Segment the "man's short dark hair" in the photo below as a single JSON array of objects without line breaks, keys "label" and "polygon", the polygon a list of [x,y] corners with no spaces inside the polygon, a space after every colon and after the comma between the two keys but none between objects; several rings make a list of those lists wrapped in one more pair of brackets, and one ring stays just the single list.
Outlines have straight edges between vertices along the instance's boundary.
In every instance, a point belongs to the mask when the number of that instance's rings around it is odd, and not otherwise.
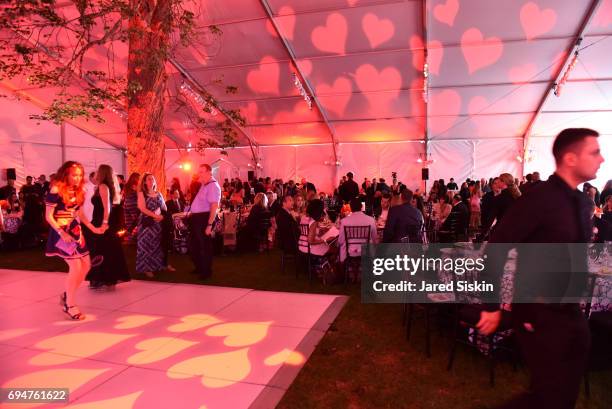
[{"label": "man's short dark hair", "polygon": [[209,171],[212,171],[212,167],[208,164],[206,163],[202,163],[200,166],[200,168],[206,168],[208,172]]},{"label": "man's short dark hair", "polygon": [[528,182],[532,182],[533,177],[532,174],[527,174],[525,177],[526,181]]},{"label": "man's short dark hair", "polygon": [[599,133],[594,130],[586,128],[569,128],[560,132],[555,139],[552,148],[553,155],[557,164],[560,164],[564,155],[570,151],[575,151],[584,140],[588,137],[599,137]]},{"label": "man's short dark hair", "polygon": [[361,200],[360,202],[359,198],[354,198],[350,200],[350,206],[351,212],[356,212],[361,211],[362,207]]},{"label": "man's short dark hair", "polygon": [[385,199],[390,200],[392,199],[392,195],[390,193],[386,192],[384,192],[381,197]]},{"label": "man's short dark hair", "polygon": [[348,172],[346,176],[351,179],[352,179],[354,175],[353,174],[352,172]]},{"label": "man's short dark hair", "polygon": [[31,180],[34,178],[32,176],[28,176],[27,175],[26,180]]},{"label": "man's short dark hair", "polygon": [[93,178],[95,176],[96,172],[94,171],[92,171],[91,173],[90,171],[89,178]]},{"label": "man's short dark hair", "polygon": [[453,200],[456,201],[460,201],[458,202],[462,201],[462,198],[460,194],[456,194],[453,196]]},{"label": "man's short dark hair", "polygon": [[401,192],[401,199],[405,202],[409,202],[411,201],[413,196],[413,192],[409,189],[406,189]]},{"label": "man's short dark hair", "polygon": [[290,195],[285,195],[282,200],[283,205],[285,203],[286,203],[289,198],[293,199],[294,198]]}]

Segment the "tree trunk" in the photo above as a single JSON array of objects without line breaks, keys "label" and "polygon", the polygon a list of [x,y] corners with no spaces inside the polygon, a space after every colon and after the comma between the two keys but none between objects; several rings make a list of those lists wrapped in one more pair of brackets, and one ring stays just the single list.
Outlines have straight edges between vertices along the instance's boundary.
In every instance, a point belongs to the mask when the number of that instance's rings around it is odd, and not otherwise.
[{"label": "tree trunk", "polygon": [[163,121],[165,100],[164,95],[167,84],[167,75],[165,67],[169,45],[168,18],[171,18],[170,0],[159,0],[155,2],[148,0],[132,0],[131,5],[136,14],[130,19],[129,26],[128,93],[128,125],[127,129],[128,167],[129,173],[138,172],[141,176],[145,173],[151,173],[155,176],[159,192],[166,195],[164,130]]}]

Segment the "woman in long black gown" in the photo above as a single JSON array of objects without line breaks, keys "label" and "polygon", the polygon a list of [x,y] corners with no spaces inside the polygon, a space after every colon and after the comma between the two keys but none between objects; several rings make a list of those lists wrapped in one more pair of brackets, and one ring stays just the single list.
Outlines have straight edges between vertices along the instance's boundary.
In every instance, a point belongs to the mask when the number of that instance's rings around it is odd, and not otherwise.
[{"label": "woman in long black gown", "polygon": [[121,244],[121,239],[118,233],[122,226],[121,219],[120,196],[113,169],[108,165],[100,165],[97,172],[97,178],[98,184],[94,195],[91,200],[94,207],[91,225],[103,232],[103,234],[96,234],[89,229],[89,223],[85,222],[86,237],[91,245],[90,252],[92,267],[86,278],[90,283],[90,289],[101,289],[105,287],[111,289],[119,282],[130,281],[130,276]]}]

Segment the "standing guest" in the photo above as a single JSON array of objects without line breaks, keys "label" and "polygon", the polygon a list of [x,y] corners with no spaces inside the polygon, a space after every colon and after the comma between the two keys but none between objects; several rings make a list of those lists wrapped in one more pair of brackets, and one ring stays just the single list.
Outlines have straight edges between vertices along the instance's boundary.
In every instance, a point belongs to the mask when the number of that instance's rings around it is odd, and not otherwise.
[{"label": "standing guest", "polygon": [[93,220],[93,204],[92,199],[96,191],[97,180],[95,171],[89,173],[88,179],[84,186],[85,193],[84,200],[82,207],[84,214],[88,220]]},{"label": "standing guest", "polygon": [[297,187],[294,181],[290,179],[285,189],[284,195],[286,196],[290,196],[294,197],[297,193]]},{"label": "standing guest", "polygon": [[34,184],[33,183],[33,177],[31,176],[27,176],[26,179],[26,184],[22,185],[19,192],[23,192],[25,196],[31,195],[36,193],[36,189]]},{"label": "standing guest", "polygon": [[601,193],[600,198],[602,205],[605,205],[607,202],[607,198],[608,196],[612,196],[612,179],[608,180]]},{"label": "standing guest", "polygon": [[254,196],[250,186],[249,182],[245,181],[242,185],[244,190],[243,203],[246,204],[253,203],[253,200]]},{"label": "standing guest", "polygon": [[383,234],[383,243],[397,243],[409,241],[410,242],[422,242],[422,237],[421,232],[424,222],[422,213],[411,205],[413,194],[411,190],[405,188],[400,195],[400,199],[402,203],[396,206],[392,206],[389,210],[388,217]]},{"label": "standing guest", "polygon": [[587,196],[588,196],[595,206],[599,206],[599,193],[595,187],[591,185],[586,191]]},{"label": "standing guest", "polygon": [[339,188],[339,193],[342,199],[345,203],[349,203],[351,199],[356,198],[359,194],[359,187],[357,183],[353,179],[354,176],[352,172],[348,172],[346,176],[347,176],[347,180]]},{"label": "standing guest", "polygon": [[117,180],[119,188],[119,197],[121,196],[121,192],[123,192],[125,185],[125,177],[122,175],[116,175]]},{"label": "standing guest", "polygon": [[4,186],[0,188],[0,200],[6,200],[10,197],[12,193],[16,193],[15,183],[15,179],[8,179],[7,181],[7,185]]},{"label": "standing guest", "polygon": [[138,196],[137,192],[140,181],[140,174],[135,172],[130,175],[124,188],[123,195],[124,199],[123,204],[124,222],[126,230],[126,239],[128,243],[133,243],[135,239],[133,232],[137,226],[140,213],[138,206]]},{"label": "standing guest", "polygon": [[182,213],[185,208],[185,202],[181,198],[180,191],[176,189],[172,190],[171,189],[170,198],[167,202],[166,200],[167,213],[171,216],[177,213]]},{"label": "standing guest", "polygon": [[469,200],[470,210],[470,227],[472,231],[476,231],[479,229],[481,221],[481,200],[482,194],[479,185],[475,185],[474,189],[472,190],[471,195]]},{"label": "standing guest", "polygon": [[448,184],[446,186],[448,190],[458,190],[458,185],[455,183],[454,178],[450,178],[450,180]]},{"label": "standing guest", "polygon": [[179,192],[179,197],[182,202],[186,201],[185,200],[184,195],[181,188],[180,181],[178,177],[173,177],[171,181],[170,188],[170,192],[172,192],[175,190]]},{"label": "standing guest", "polygon": [[380,205],[374,208],[374,217],[378,220],[380,225],[385,225],[388,218],[388,213],[391,206],[391,201],[392,197],[390,193],[383,193],[380,199]]},{"label": "standing guest", "polygon": [[306,211],[306,202],[304,198],[305,197],[300,194],[296,194],[294,198],[293,216],[299,221]]},{"label": "standing guest", "polygon": [[316,188],[314,184],[306,180],[306,178],[302,178],[301,181],[301,186],[304,193],[311,191],[315,193],[317,192]]},{"label": "standing guest", "polygon": [[96,175],[97,188],[92,198],[93,208],[93,217],[89,220],[86,215],[82,213],[81,222],[85,225],[84,232],[90,248],[92,263],[92,267],[86,278],[90,283],[90,288],[95,289],[107,288],[112,290],[117,283],[130,281],[130,276],[118,233],[121,227],[120,194],[115,176],[111,167],[103,164],[99,166]]},{"label": "standing guest", "polygon": [[508,173],[504,173],[499,176],[498,184],[500,185],[501,190],[500,194],[496,197],[492,204],[491,213],[488,223],[489,224],[482,226],[489,230],[493,222],[500,223],[507,211],[521,195],[520,191],[515,184],[515,181],[512,175]]},{"label": "standing guest", "polygon": [[49,191],[50,189],[50,183],[46,180],[46,176],[43,174],[41,174],[38,179],[38,184],[40,185],[41,193],[42,191],[42,195],[44,198]]},{"label": "standing guest", "polygon": [[[512,318],[514,333],[524,360],[531,373],[531,389],[502,407],[506,408],[545,408],[568,409],[575,407],[589,354],[590,335],[587,322],[578,302],[564,302],[564,296],[575,295],[587,286],[587,246],[573,245],[571,249],[566,243],[587,243],[591,236],[590,203],[576,188],[579,184],[595,178],[599,167],[604,160],[600,151],[597,132],[589,129],[565,129],[556,137],[552,149],[556,164],[556,171],[548,180],[517,201],[508,211],[492,234],[489,243],[560,243],[556,257],[543,257],[535,246],[522,246],[517,249],[517,266],[514,279],[514,289],[527,289],[533,300],[551,300],[538,303],[512,303]],[[487,246],[487,266],[479,278],[494,284],[489,302],[481,313],[477,328],[482,334],[489,335],[496,330],[501,320],[499,292],[501,278],[507,258],[509,246]]]},{"label": "standing guest", "polygon": [[388,192],[390,193],[391,192],[391,188],[387,185],[385,180],[384,178],[380,178],[378,183],[376,185],[376,190],[381,192],[383,193]]},{"label": "standing guest", "polygon": [[141,213],[138,224],[137,243],[136,272],[143,273],[150,278],[154,277],[154,273],[163,270],[166,266],[162,249],[162,222],[164,218],[161,211],[167,211],[162,195],[158,192],[155,177],[149,173],[145,173],[142,178],[140,189],[138,193],[138,208]]},{"label": "standing guest", "polygon": [[485,194],[483,196],[481,200],[481,225],[484,227],[492,225],[493,209],[495,199],[501,192],[501,188],[499,182],[499,178],[497,177],[491,180],[489,184],[491,190]]},{"label": "standing guest", "polygon": [[282,206],[281,205],[275,193],[271,191],[267,191],[269,192],[266,192],[268,210],[269,210],[272,217],[275,217],[278,212]]},{"label": "standing guest", "polygon": [[202,183],[199,179],[199,175],[200,174],[196,173],[192,175],[192,179],[190,184],[189,186],[188,193],[190,198],[190,202],[192,202],[200,188]]},{"label": "standing guest", "polygon": [[85,194],[83,185],[84,171],[83,167],[79,162],[67,161],[59,168],[50,191],[45,200],[46,208],[46,219],[50,227],[46,250],[46,256],[58,256],[64,259],[69,269],[65,285],[65,292],[60,296],[60,301],[63,306],[63,310],[72,320],[84,320],[85,316],[76,305],[76,292],[90,268],[90,262],[89,253],[81,230],[81,226],[79,222],[78,213],[83,203]]},{"label": "standing guest", "polygon": [[215,219],[221,196],[221,190],[219,184],[212,176],[212,169],[210,165],[201,163],[198,174],[201,185],[190,206],[188,219],[191,233],[190,238],[190,254],[195,267],[194,273],[199,275],[203,279],[211,277],[212,273],[213,243],[212,245],[212,227]]}]

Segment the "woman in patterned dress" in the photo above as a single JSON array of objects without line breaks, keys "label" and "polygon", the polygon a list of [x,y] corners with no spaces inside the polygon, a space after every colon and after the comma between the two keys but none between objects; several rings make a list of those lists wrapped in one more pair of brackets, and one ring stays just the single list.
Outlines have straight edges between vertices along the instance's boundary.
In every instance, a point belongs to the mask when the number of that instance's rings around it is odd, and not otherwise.
[{"label": "woman in patterned dress", "polygon": [[149,173],[145,173],[142,178],[140,189],[138,193],[138,208],[141,213],[138,225],[138,232],[136,266],[136,272],[143,273],[148,277],[153,277],[155,272],[165,269],[164,254],[162,250],[162,227],[161,223],[164,218],[161,211],[167,211],[162,195],[158,192],[155,177]]},{"label": "woman in patterned dress", "polygon": [[63,310],[72,320],[83,320],[85,316],[78,308],[75,303],[75,295],[77,290],[90,268],[90,262],[89,253],[82,233],[78,215],[84,200],[84,168],[79,162],[68,161],[59,168],[50,191],[45,198],[46,210],[46,219],[50,226],[46,249],[46,256],[58,256],[64,259],[68,265],[69,269],[64,292],[60,298],[60,302],[63,306]]},{"label": "woman in patterned dress", "polygon": [[127,229],[126,239],[128,243],[134,243],[135,235],[132,233],[137,225],[140,212],[137,205],[138,197],[137,191],[140,180],[140,174],[135,172],[129,177],[124,189],[124,197],[123,204],[125,228]]}]

